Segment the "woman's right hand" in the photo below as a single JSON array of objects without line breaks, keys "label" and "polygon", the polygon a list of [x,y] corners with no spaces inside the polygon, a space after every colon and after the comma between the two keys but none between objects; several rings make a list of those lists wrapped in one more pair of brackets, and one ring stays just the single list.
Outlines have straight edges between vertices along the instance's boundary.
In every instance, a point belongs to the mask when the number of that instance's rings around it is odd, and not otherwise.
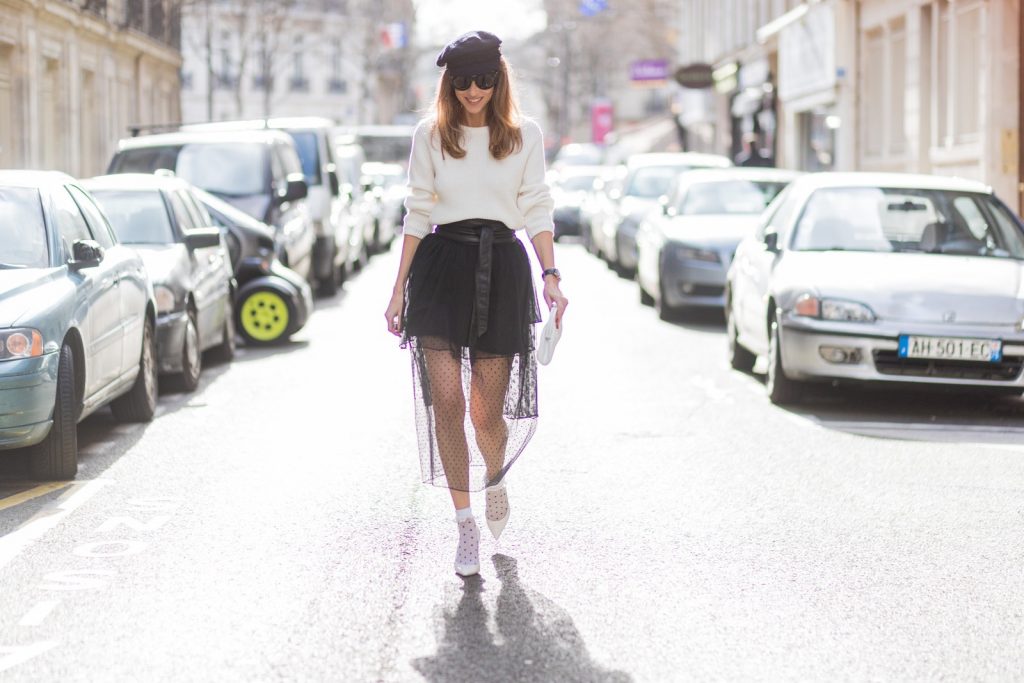
[{"label": "woman's right hand", "polygon": [[396,289],[386,310],[385,315],[389,332],[396,336],[401,336],[402,331],[401,326],[401,320],[404,304],[404,291],[401,289]]}]

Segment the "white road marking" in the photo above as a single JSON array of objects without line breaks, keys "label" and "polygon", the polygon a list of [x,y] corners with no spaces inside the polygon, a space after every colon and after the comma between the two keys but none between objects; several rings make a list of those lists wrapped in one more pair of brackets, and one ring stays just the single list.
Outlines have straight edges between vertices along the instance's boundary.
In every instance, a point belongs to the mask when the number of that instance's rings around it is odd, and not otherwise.
[{"label": "white road marking", "polygon": [[36,657],[59,645],[56,641],[40,641],[40,642],[24,646],[0,646],[0,672],[5,671]]},{"label": "white road marking", "polygon": [[101,558],[121,557],[139,554],[145,550],[150,544],[146,542],[136,541],[99,541],[80,545],[73,549],[73,554],[80,557]]},{"label": "white road marking", "polygon": [[108,484],[110,480],[97,479],[85,482],[77,482],[71,486],[67,492],[52,504],[45,507],[29,520],[15,530],[0,539],[0,568],[3,568],[34,542],[39,539]]},{"label": "white road marking", "polygon": [[62,602],[59,600],[48,600],[39,602],[30,610],[25,614],[19,622],[19,626],[40,626],[52,612]]}]

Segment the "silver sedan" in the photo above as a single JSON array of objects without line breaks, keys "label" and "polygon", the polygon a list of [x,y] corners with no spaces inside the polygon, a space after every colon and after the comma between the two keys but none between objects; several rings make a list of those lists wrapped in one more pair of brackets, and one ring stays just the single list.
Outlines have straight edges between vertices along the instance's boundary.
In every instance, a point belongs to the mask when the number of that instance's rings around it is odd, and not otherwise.
[{"label": "silver sedan", "polygon": [[726,308],[731,363],[736,369],[752,370],[758,354],[767,358],[767,389],[773,403],[799,401],[805,381],[835,379],[981,387],[1020,392],[1024,387],[1024,231],[1014,214],[985,185],[965,180],[927,176],[863,173],[806,175],[794,181],[767,209],[756,231],[740,244],[727,277]]},{"label": "silver sedan", "polygon": [[639,226],[636,237],[637,255],[637,278],[642,303],[655,305],[662,319],[671,319],[687,307],[723,308],[726,274],[734,252],[741,239],[752,232],[763,209],[799,172],[767,168],[731,168],[687,171],[679,175],[671,191],[661,202],[661,208],[649,212]]}]

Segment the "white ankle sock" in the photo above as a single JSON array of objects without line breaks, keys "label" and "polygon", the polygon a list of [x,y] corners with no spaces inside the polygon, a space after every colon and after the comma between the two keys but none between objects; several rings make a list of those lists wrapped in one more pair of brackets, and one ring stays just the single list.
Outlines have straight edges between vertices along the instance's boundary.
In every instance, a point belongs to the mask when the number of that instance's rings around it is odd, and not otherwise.
[{"label": "white ankle sock", "polygon": [[491,486],[485,487],[489,490],[497,490],[505,488],[505,479],[503,478],[499,482]]},{"label": "white ankle sock", "polygon": [[456,521],[460,522],[473,517],[472,510],[470,506],[465,507],[467,508],[456,509]]}]

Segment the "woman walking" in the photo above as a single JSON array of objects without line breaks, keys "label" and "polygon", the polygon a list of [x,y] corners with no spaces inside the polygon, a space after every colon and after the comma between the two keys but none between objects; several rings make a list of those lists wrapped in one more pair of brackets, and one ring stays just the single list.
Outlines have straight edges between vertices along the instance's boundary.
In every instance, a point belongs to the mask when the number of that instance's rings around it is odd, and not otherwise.
[{"label": "woman walking", "polygon": [[496,539],[508,521],[510,510],[504,476],[534,434],[537,416],[537,380],[533,327],[540,319],[528,256],[514,230],[526,229],[543,272],[544,300],[559,325],[567,303],[559,288],[560,275],[554,261],[551,197],[546,183],[542,134],[536,123],[520,118],[508,65],[500,53],[500,40],[491,33],[476,31],[462,35],[446,46],[437,59],[441,73],[433,115],[421,122],[414,133],[402,251],[395,288],[385,315],[389,329],[411,352],[418,445],[424,482],[450,489],[459,535],[454,570],[463,577],[479,572],[479,531],[470,506],[470,492],[486,488],[486,521]]}]

